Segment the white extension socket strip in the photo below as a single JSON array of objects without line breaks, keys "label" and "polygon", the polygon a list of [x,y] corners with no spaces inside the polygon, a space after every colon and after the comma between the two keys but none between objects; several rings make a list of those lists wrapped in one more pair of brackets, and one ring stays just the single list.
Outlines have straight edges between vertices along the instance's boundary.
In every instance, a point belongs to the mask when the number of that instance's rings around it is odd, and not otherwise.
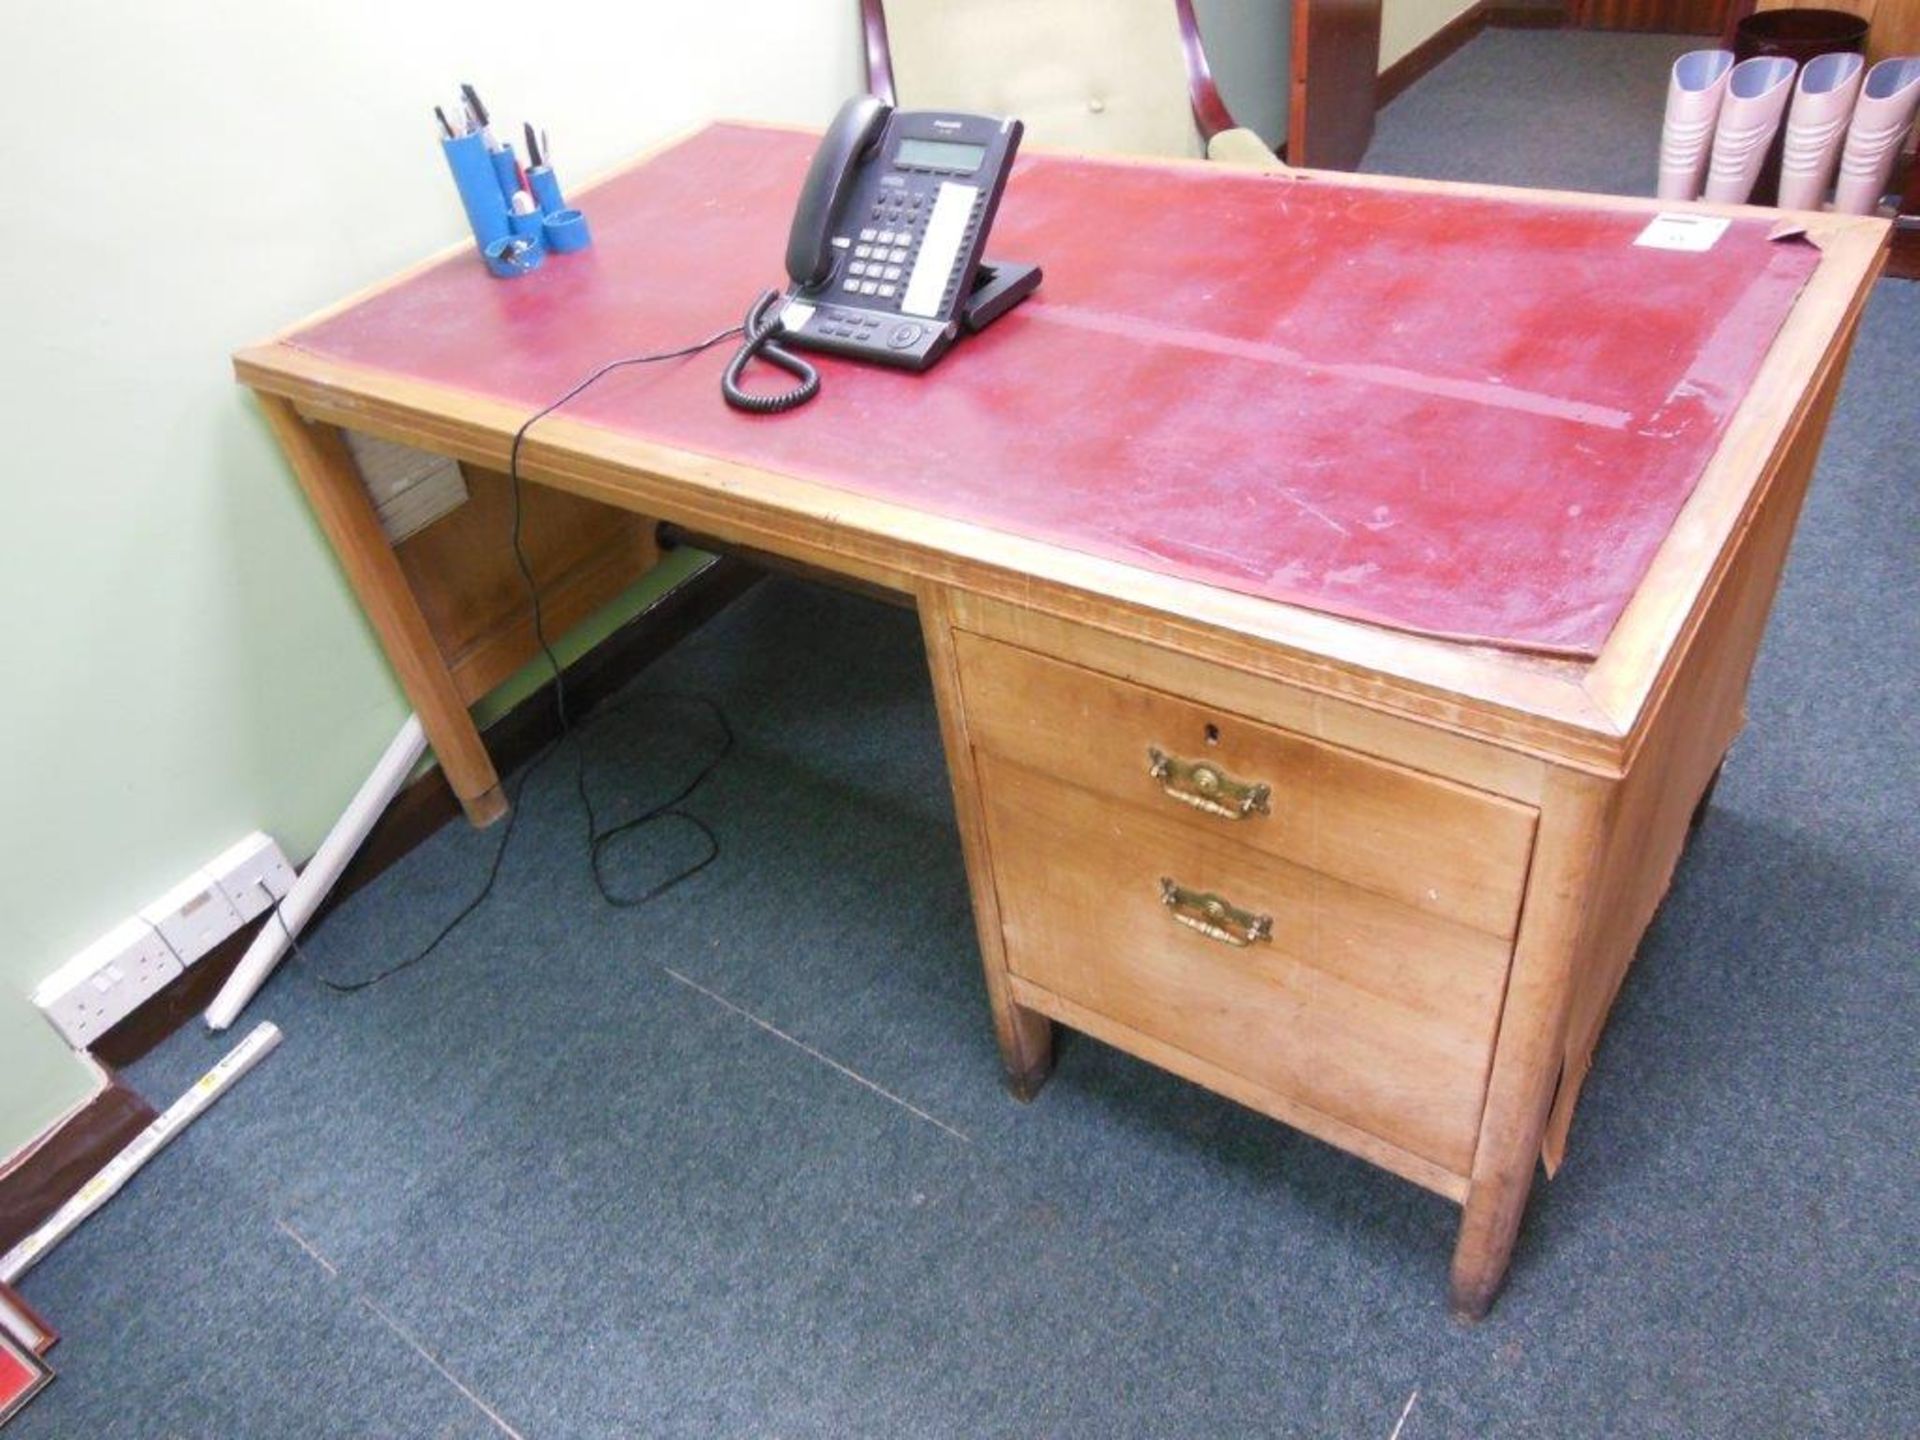
[{"label": "white extension socket strip", "polygon": [[128,918],[46,977],[34,991],[34,1004],[75,1048],[85,1048],[145,999],[183,972],[182,964],[157,930],[147,921],[137,916]]},{"label": "white extension socket strip", "polygon": [[296,879],[295,871],[276,843],[263,832],[255,831],[214,859],[206,868],[216,880],[226,898],[239,913],[234,928],[255,918],[288,895]]},{"label": "white extension socket strip", "polygon": [[35,990],[34,1002],[72,1046],[83,1049],[238,929],[286,896],[294,883],[294,871],[274,841],[262,832],[254,832],[196,871],[188,879],[117,926],[46,977]]},{"label": "white extension socket strip", "polygon": [[202,867],[157,900],[142,908],[137,916],[155,929],[183,966],[194,964],[242,924],[241,915],[210,871]]}]

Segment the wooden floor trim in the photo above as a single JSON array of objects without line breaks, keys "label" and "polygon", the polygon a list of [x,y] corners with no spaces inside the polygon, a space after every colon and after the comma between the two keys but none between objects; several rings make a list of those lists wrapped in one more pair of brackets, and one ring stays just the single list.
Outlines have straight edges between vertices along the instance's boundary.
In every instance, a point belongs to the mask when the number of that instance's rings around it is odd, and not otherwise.
[{"label": "wooden floor trim", "polygon": [[1488,5],[1478,4],[1453,19],[1381,72],[1376,83],[1376,109],[1383,108],[1479,34],[1488,25]]},{"label": "wooden floor trim", "polygon": [[[762,577],[756,566],[725,556],[686,579],[566,668],[568,707],[577,721],[612,696],[639,672],[707,622]],[[262,922],[256,921],[233,935],[98,1039],[90,1051],[109,1066],[127,1066],[204,1012],[244,954]],[[331,909],[358,891],[460,813],[459,803],[442,772],[435,769],[407,786],[387,808],[312,923],[321,924]],[[533,757],[559,732],[550,681],[488,727],[483,738],[503,777]]]},{"label": "wooden floor trim", "polygon": [[40,1226],[63,1204],[157,1117],[152,1106],[114,1074],[106,1088],[46,1137],[33,1152],[0,1179],[0,1252],[4,1252]]},{"label": "wooden floor trim", "polygon": [[1563,5],[1497,4],[1484,4],[1487,28],[1526,29],[1566,29],[1570,23],[1568,12]]}]

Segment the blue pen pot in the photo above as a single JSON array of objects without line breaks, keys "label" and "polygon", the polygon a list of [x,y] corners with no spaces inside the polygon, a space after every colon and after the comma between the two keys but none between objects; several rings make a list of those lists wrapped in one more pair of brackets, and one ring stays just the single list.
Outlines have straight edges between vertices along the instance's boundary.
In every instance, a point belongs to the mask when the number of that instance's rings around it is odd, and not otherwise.
[{"label": "blue pen pot", "polygon": [[442,141],[443,151],[479,250],[484,254],[488,246],[511,235],[507,203],[501,192],[492,161],[480,136],[476,133]]},{"label": "blue pen pot", "polygon": [[544,233],[546,248],[555,253],[571,253],[587,249],[592,241],[585,216],[578,210],[562,209],[544,217]]},{"label": "blue pen pot", "polygon": [[544,248],[543,233],[544,218],[537,210],[525,215],[509,213],[509,223],[513,234],[531,242],[534,246]]},{"label": "blue pen pot", "polygon": [[532,194],[543,214],[551,215],[567,208],[557,177],[550,167],[542,165],[528,169],[527,178]]},{"label": "blue pen pot", "polygon": [[510,202],[513,195],[520,188],[519,169],[516,155],[512,147],[508,145],[497,151],[490,152],[489,159],[495,174],[498,186],[504,199]]}]

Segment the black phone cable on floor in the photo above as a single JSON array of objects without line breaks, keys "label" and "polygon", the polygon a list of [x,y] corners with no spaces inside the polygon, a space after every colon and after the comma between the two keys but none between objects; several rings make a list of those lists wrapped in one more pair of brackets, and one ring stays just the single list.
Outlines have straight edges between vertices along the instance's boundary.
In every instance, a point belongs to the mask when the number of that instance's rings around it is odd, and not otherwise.
[{"label": "black phone cable on floor", "polygon": [[[327,989],[341,995],[360,993],[424,961],[490,898],[498,880],[528,786],[537,770],[569,739],[574,740],[576,790],[586,818],[590,868],[596,888],[606,904],[624,910],[645,905],[710,866],[720,853],[719,839],[709,825],[681,807],[731,753],[736,738],[720,704],[705,696],[665,694],[636,697],[689,701],[706,707],[718,725],[722,741],[689,782],[668,798],[637,816],[601,830],[587,784],[584,750],[577,737],[567,703],[564,671],[547,637],[542,597],[523,545],[524,509],[520,457],[529,430],[609,374],[622,369],[689,357],[748,331],[765,307],[764,302],[749,312],[747,325],[730,326],[694,343],[672,350],[620,358],[603,364],[519,425],[510,444],[508,474],[512,504],[511,545],[515,563],[527,592],[534,637],[552,675],[558,732],[525,767],[482,886],[423,948],[389,967],[353,981],[333,981],[308,963],[277,902],[271,909],[301,966]],[[602,857],[614,840],[671,817],[691,825],[705,838],[706,854],[637,895],[617,894],[605,876]]]}]

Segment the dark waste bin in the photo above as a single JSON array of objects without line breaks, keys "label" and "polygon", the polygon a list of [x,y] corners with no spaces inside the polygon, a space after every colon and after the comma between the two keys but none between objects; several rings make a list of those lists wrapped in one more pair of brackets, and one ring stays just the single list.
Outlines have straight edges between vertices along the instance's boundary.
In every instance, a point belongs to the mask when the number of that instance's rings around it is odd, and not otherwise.
[{"label": "dark waste bin", "polygon": [[[1826,9],[1777,9],[1750,13],[1737,23],[1733,48],[1737,62],[1760,56],[1783,56],[1803,65],[1820,55],[1838,52],[1864,53],[1869,26],[1867,19],[1845,11]],[[1750,198],[1750,204],[1769,205],[1776,203],[1785,132],[1784,116]]]},{"label": "dark waste bin", "polygon": [[1869,25],[1865,18],[1845,11],[1826,9],[1776,9],[1751,13],[1737,23],[1734,46],[1736,61],[1761,56],[1783,56],[1802,64],[1822,54],[1838,52],[1864,52]]}]

